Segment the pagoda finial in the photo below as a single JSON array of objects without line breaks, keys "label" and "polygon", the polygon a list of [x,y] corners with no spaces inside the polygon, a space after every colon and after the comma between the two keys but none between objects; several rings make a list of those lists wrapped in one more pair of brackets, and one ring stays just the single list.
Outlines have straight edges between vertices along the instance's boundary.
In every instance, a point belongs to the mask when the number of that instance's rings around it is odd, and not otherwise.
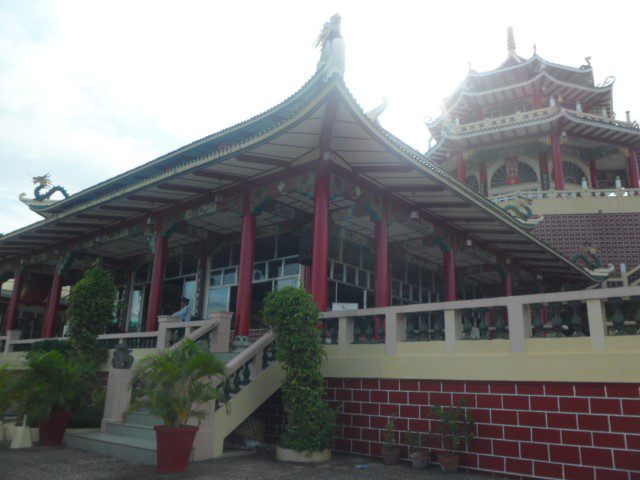
[{"label": "pagoda finial", "polygon": [[507,41],[508,51],[509,55],[511,56],[515,55],[516,46],[514,37],[513,28],[509,25],[507,33],[508,37]]}]

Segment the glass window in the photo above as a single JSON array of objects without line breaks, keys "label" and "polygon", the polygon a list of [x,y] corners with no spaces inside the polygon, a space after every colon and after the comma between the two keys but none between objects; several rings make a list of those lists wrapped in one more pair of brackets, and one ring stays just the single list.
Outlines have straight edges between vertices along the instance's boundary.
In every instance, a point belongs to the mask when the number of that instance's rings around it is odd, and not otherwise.
[{"label": "glass window", "polygon": [[346,282],[352,284],[356,285],[356,268],[348,265],[346,267]]},{"label": "glass window", "polygon": [[215,270],[211,272],[210,283],[211,286],[218,286],[222,285],[223,277],[223,272],[220,268],[219,270]]},{"label": "glass window", "polygon": [[236,283],[236,273],[237,269],[235,267],[233,268],[228,268],[224,270],[224,272],[223,281],[225,285],[232,284]]},{"label": "glass window", "polygon": [[254,281],[258,281],[266,279],[266,264],[265,262],[262,262],[254,264],[253,277]]},{"label": "glass window", "polygon": [[333,279],[340,281],[344,281],[344,265],[340,263],[334,262],[333,271]]},{"label": "glass window", "polygon": [[208,304],[208,308],[207,312],[210,313],[216,311],[229,311],[229,293],[230,287],[217,287],[209,289]]},{"label": "glass window", "polygon": [[258,261],[265,260],[269,260],[274,258],[275,250],[275,236],[268,236],[266,237],[260,237],[255,240],[255,260]]},{"label": "glass window", "polygon": [[269,262],[268,263],[268,277],[271,278],[277,278],[282,276],[282,260],[274,260]]},{"label": "glass window", "polygon": [[411,284],[415,285],[419,285],[420,279],[420,268],[416,265],[412,264],[408,264],[407,267],[407,281]]},{"label": "glass window", "polygon": [[283,288],[287,286],[298,287],[298,283],[299,283],[298,279],[294,278],[289,278],[291,279],[287,279],[279,280],[277,282],[277,289],[279,289]]},{"label": "glass window", "polygon": [[229,265],[237,265],[240,263],[240,259],[241,247],[240,243],[236,243],[230,247],[231,259],[231,264]]},{"label": "glass window", "polygon": [[191,278],[184,281],[182,296],[190,299],[193,312],[194,303],[196,298],[196,278]]},{"label": "glass window", "polygon": [[340,238],[335,236],[331,235],[329,239],[329,258],[340,261],[341,260],[340,249]]},{"label": "glass window", "polygon": [[290,258],[285,260],[284,265],[283,276],[299,275],[300,270],[300,265],[297,260],[297,258]]},{"label": "glass window", "polygon": [[131,332],[134,331],[140,331],[143,326],[146,308],[146,286],[140,286],[133,289],[132,293],[131,310],[127,331]]}]

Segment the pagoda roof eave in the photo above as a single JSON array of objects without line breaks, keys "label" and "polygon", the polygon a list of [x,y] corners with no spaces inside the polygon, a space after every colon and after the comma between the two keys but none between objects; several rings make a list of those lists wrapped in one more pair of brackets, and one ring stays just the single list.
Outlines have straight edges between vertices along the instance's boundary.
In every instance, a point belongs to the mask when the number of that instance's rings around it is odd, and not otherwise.
[{"label": "pagoda roof eave", "polygon": [[[339,135],[333,139],[332,150],[349,169],[354,164],[364,165],[362,174],[355,173],[373,186],[378,185],[406,206],[416,202],[411,192],[402,193],[393,185],[394,175],[365,172],[371,156],[367,153],[365,163],[357,162],[357,156],[352,147],[354,142],[364,142],[372,148],[378,148],[383,162],[403,163],[413,171],[407,178],[420,182],[425,192],[435,191],[435,196],[424,197],[435,204],[425,211],[441,227],[473,239],[498,255],[513,258],[515,263],[531,271],[550,272],[561,271],[558,275],[575,280],[595,280],[589,273],[530,234],[509,215],[491,202],[469,189],[427,158],[369,119],[345,86],[341,78],[334,76],[326,82],[320,83],[303,107],[277,125],[199,158],[175,166],[154,176],[53,214],[48,218],[8,234],[0,239],[0,259],[4,254],[6,261],[27,256],[36,248],[20,244],[22,236],[28,232],[41,243],[38,252],[63,242],[73,245],[104,225],[92,222],[83,230],[71,233],[54,241],[47,239],[59,224],[82,221],[96,221],[101,218],[110,219],[104,210],[106,206],[122,205],[133,210],[142,200],[133,200],[134,195],[158,195],[163,192],[155,189],[171,186],[170,191],[184,189],[183,200],[206,202],[220,187],[209,189],[193,187],[192,175],[205,173],[215,175],[210,169],[237,164],[240,156],[260,154],[262,150],[280,145],[279,140],[294,130],[316,128],[327,114],[331,100],[337,96],[339,127],[344,134],[356,128],[351,136]],[[112,228],[126,224],[131,219],[140,222],[143,217],[154,215],[152,211],[141,215],[122,216],[122,219],[106,221]],[[310,147],[306,156],[306,166],[317,155],[317,147]],[[279,168],[265,167],[264,173],[283,174]],[[528,262],[529,254],[541,258],[544,262]],[[493,234],[486,233],[487,226],[491,226],[497,233]],[[304,133],[319,138],[319,133]],[[403,188],[403,182],[394,184]]]},{"label": "pagoda roof eave", "polygon": [[[161,156],[142,165],[122,173],[74,194],[62,200],[38,208],[37,213],[43,216],[49,216],[53,213],[59,213],[91,198],[96,198],[105,193],[105,190],[121,188],[139,183],[142,178],[152,178],[165,171],[173,169],[178,165],[203,156],[203,150],[215,151],[217,149],[223,149],[229,145],[224,142],[216,146],[216,140],[227,139],[231,135],[236,134],[241,135],[243,131],[249,129],[253,126],[260,126],[262,132],[282,122],[286,117],[278,117],[278,113],[287,108],[297,106],[297,102],[304,103],[304,98],[310,94],[318,84],[322,84],[322,75],[316,72],[297,92],[275,106],[246,120],[197,140]],[[270,122],[270,124],[264,126],[260,124]]]},{"label": "pagoda roof eave", "polygon": [[532,85],[544,79],[549,80],[552,84],[589,93],[596,95],[609,95],[608,103],[611,103],[612,92],[614,83],[613,81],[604,85],[591,87],[563,81],[545,71],[542,71],[532,78],[528,80],[502,87],[479,91],[468,88],[461,88],[457,90],[457,97],[451,98],[452,104],[448,106],[447,110],[435,120],[427,125],[430,128],[434,127],[443,121],[465,98],[472,97],[479,97],[504,92],[508,92],[515,89]]}]

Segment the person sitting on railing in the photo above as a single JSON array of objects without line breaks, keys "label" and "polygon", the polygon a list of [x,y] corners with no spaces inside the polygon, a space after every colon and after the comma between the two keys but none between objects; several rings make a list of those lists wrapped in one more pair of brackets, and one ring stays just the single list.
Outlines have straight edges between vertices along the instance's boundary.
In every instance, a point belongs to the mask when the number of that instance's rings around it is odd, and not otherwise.
[{"label": "person sitting on railing", "polygon": [[181,301],[181,309],[178,311],[172,314],[172,316],[177,317],[180,322],[184,322],[191,321],[192,317],[192,313],[190,303],[190,299],[182,296]]}]

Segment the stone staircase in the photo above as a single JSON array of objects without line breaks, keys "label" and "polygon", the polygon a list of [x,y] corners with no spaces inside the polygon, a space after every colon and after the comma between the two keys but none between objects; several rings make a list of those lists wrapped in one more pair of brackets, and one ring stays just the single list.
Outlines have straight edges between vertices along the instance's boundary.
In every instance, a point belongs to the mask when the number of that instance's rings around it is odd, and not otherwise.
[{"label": "stone staircase", "polygon": [[[249,416],[281,386],[283,376],[279,365],[275,363],[275,354],[273,348],[273,334],[267,333],[242,352],[231,352],[218,355],[227,363],[227,379],[219,385],[220,392],[226,395],[226,403],[211,404],[209,415],[202,423],[195,440],[192,455],[192,461],[221,456],[223,452],[224,438]],[[102,431],[67,431],[64,442],[69,447],[124,459],[148,465],[156,465],[156,436],[152,426],[162,424],[161,419],[146,412],[139,411],[130,414],[123,421],[121,413],[117,421],[103,419]]]},{"label": "stone staircase", "polygon": [[94,431],[67,432],[64,439],[65,444],[70,447],[150,465],[156,465],[156,436],[152,426],[162,424],[162,419],[145,412],[136,412],[129,415],[123,423],[106,422],[106,432]]}]

